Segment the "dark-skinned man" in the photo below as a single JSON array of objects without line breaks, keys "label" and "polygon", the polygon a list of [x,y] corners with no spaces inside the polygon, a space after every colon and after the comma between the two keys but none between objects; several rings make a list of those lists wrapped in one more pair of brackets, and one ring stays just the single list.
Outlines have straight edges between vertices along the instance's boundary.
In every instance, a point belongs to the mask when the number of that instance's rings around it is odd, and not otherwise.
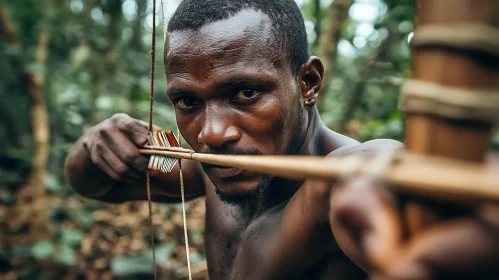
[{"label": "dark-skinned man", "polygon": [[[481,271],[497,263],[499,253],[497,237],[499,226],[497,205],[486,205],[474,216],[431,229],[420,239],[414,241],[406,253],[393,258],[393,266],[381,271],[371,270],[382,252],[394,252],[402,227],[394,199],[384,187],[361,178],[345,186],[319,180],[293,181],[232,168],[201,164],[185,159],[183,166],[187,199],[206,196],[206,224],[205,241],[210,279],[362,279],[369,275],[401,279],[418,279]],[[319,96],[324,70],[319,57],[309,57],[304,23],[298,7],[293,0],[271,1],[265,0],[184,0],[169,23],[165,51],[165,67],[167,82],[167,96],[175,106],[177,123],[183,137],[196,152],[220,154],[288,154],[334,156],[358,153],[368,156],[399,147],[400,143],[389,140],[378,140],[360,144],[356,141],[332,131],[323,124],[315,105]],[[113,203],[146,199],[144,174],[148,159],[139,154],[138,148],[147,142],[147,123],[122,114],[118,114],[92,128],[76,143],[66,161],[66,176],[76,192],[89,197]],[[180,202],[180,194],[178,168],[171,173],[154,177],[152,181],[153,200],[160,202]],[[470,245],[470,238],[480,238],[480,242]]]}]

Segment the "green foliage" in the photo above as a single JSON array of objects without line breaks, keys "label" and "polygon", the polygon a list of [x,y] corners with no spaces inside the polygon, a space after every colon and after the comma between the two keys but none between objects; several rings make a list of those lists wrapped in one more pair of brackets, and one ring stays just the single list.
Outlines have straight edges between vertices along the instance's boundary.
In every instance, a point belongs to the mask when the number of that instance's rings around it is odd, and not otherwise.
[{"label": "green foliage", "polygon": [[[18,43],[15,47],[0,40],[0,120],[0,207],[16,208],[19,191],[25,184],[30,171],[33,146],[29,107],[30,101],[21,72],[42,73],[46,76],[45,91],[50,124],[50,151],[45,184],[49,203],[48,212],[54,239],[35,242],[0,243],[0,264],[13,262],[9,269],[20,271],[18,279],[60,279],[69,271],[83,275],[86,270],[77,265],[90,265],[100,258],[110,262],[100,271],[111,270],[116,278],[143,274],[150,275],[152,268],[152,255],[149,247],[142,245],[139,249],[113,254],[104,251],[106,241],[114,246],[120,239],[129,235],[133,227],[112,224],[124,212],[113,212],[105,222],[96,213],[105,209],[116,209],[92,201],[80,199],[65,181],[63,171],[64,160],[74,142],[91,126],[119,112],[124,112],[136,118],[147,120],[149,109],[149,48],[151,32],[147,17],[150,13],[150,1],[122,0],[91,1],[77,0],[24,0],[2,2],[0,8],[4,10]],[[412,75],[408,38],[413,28],[413,0],[357,1],[357,10],[376,11],[374,18],[365,20],[351,14],[344,27],[334,72],[328,92],[328,98],[320,98],[327,109],[321,113],[322,119],[330,127],[362,141],[379,138],[404,139],[404,119],[397,107],[400,88],[404,80]],[[159,27],[157,37],[154,123],[165,129],[175,130],[175,116],[173,108],[165,94],[166,83],[162,69],[163,35]],[[166,264],[172,271],[183,266],[184,259],[172,261],[179,257],[176,249],[183,241],[183,235],[176,240],[169,231],[180,232],[173,224],[169,230],[159,229],[157,234],[163,241],[157,246],[157,264]],[[317,35],[315,31],[318,23],[324,28],[327,23],[328,8],[331,1],[323,0],[317,13],[315,0],[304,0],[302,8],[309,36],[311,54],[316,54]],[[50,36],[47,62],[43,64],[34,63],[39,34],[42,29],[48,30]],[[204,259],[203,250],[190,252],[193,265],[201,263]],[[21,226],[8,232],[13,236],[27,234],[29,229]],[[202,237],[203,227],[190,231],[190,238],[196,240]],[[177,214],[175,208],[168,208],[163,217],[169,221]],[[83,254],[83,243],[94,245],[103,246]],[[499,135],[494,138],[493,147],[499,150]],[[136,224],[143,226],[142,217]],[[140,216],[134,212],[129,218]],[[8,220],[0,223],[3,228]],[[101,231],[94,234],[96,227]],[[197,244],[202,248],[202,240]]]},{"label": "green foliage", "polygon": [[68,266],[70,266],[74,265],[76,260],[76,256],[75,252],[73,248],[67,245],[63,244],[61,244],[58,248],[55,258],[56,263]]},{"label": "green foliage", "polygon": [[85,237],[86,233],[82,230],[64,229],[62,231],[61,239],[61,243],[67,245],[65,246],[74,247],[79,246]]},{"label": "green foliage", "polygon": [[49,241],[45,240],[42,240],[33,245],[32,249],[31,247],[31,252],[34,258],[38,259],[36,260],[41,260],[46,259],[52,256],[55,251],[55,248],[53,243]]},{"label": "green foliage", "polygon": [[133,256],[124,256],[116,259],[112,261],[111,265],[111,269],[114,275],[119,277],[142,274],[150,274],[153,270],[152,251],[142,251],[139,255]]}]

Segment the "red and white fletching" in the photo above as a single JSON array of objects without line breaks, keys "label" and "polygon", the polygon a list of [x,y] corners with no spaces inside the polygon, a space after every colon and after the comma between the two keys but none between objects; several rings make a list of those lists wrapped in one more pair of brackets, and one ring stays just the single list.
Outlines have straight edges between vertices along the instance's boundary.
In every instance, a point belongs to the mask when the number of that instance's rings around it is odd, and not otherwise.
[{"label": "red and white fletching", "polygon": [[[172,131],[156,131],[150,133],[149,138],[149,144],[156,147],[180,147],[179,143]],[[152,155],[149,162],[148,167],[149,169],[154,170],[160,171],[164,173],[172,172],[171,171],[177,163],[178,159],[176,158]]]}]

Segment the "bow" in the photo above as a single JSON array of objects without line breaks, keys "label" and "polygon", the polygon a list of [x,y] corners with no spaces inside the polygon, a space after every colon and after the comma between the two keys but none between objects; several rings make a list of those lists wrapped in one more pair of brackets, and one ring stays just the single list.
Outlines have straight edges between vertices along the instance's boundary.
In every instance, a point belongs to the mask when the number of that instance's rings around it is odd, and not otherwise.
[{"label": "bow", "polygon": [[[490,145],[494,125],[499,116],[499,85],[497,59],[499,55],[499,26],[496,20],[499,16],[499,2],[492,0],[475,1],[471,0],[416,0],[416,27],[412,41],[413,55],[414,80],[407,83],[402,91],[401,105],[406,114],[407,125],[406,146],[410,153],[436,156],[476,163],[486,168],[486,158]],[[407,219],[412,226],[411,231],[415,231],[434,221],[438,216],[438,207],[429,206],[426,201],[410,201],[406,206],[412,209]],[[477,183],[471,187],[480,188]]]}]

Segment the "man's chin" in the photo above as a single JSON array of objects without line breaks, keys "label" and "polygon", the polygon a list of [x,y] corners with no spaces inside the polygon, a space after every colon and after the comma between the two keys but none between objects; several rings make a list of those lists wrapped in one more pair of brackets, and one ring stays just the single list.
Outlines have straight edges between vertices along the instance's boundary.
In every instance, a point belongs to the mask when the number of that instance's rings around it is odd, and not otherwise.
[{"label": "man's chin", "polygon": [[274,176],[268,175],[264,175],[262,179],[255,183],[249,184],[248,182],[244,182],[228,184],[220,183],[218,184],[212,181],[215,187],[215,191],[220,200],[227,204],[234,205],[238,205],[247,203],[252,201],[262,196],[270,186]]}]

